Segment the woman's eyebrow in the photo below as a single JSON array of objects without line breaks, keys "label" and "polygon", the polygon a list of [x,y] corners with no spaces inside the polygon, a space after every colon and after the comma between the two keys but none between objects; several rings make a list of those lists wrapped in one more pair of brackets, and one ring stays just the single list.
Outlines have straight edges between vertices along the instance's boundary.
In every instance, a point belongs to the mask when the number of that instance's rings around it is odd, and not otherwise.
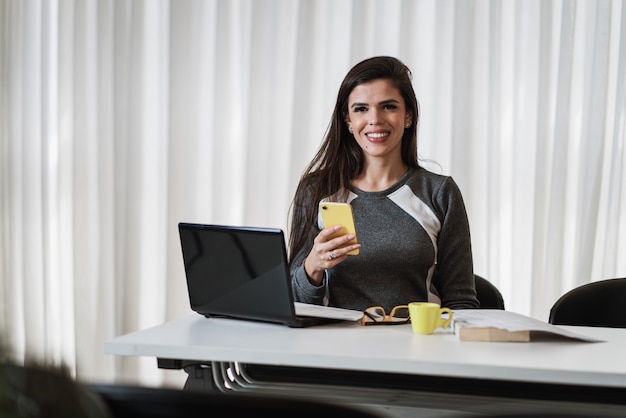
[{"label": "woman's eyebrow", "polygon": [[[395,99],[386,99],[388,100],[384,100],[378,103],[378,105],[395,104],[400,103],[399,100]],[[366,103],[358,102],[356,102],[350,105],[351,108],[364,106],[370,106],[370,104]]]},{"label": "woman's eyebrow", "polygon": [[392,104],[396,104],[400,103],[400,101],[396,99],[389,99],[379,102],[379,105]]},{"label": "woman's eyebrow", "polygon": [[351,108],[364,106],[368,106],[368,104],[366,103],[356,102],[350,105]]}]

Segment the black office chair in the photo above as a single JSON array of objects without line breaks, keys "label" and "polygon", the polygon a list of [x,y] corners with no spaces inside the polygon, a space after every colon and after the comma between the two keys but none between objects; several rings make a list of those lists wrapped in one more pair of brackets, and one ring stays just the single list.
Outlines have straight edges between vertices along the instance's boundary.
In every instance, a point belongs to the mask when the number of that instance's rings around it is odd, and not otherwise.
[{"label": "black office chair", "polygon": [[481,309],[497,309],[504,310],[505,308],[503,297],[497,287],[481,276],[475,274],[475,283],[478,301],[479,299]]},{"label": "black office chair", "polygon": [[564,294],[555,302],[550,311],[549,324],[560,325],[589,326],[620,328],[626,328],[626,278],[612,278],[585,284],[577,287]]}]

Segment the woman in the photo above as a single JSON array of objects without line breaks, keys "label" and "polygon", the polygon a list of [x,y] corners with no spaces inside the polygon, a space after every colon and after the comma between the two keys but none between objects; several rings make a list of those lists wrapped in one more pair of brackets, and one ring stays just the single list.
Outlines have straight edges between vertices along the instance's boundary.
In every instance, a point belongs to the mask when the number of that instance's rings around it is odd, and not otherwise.
[{"label": "woman", "polygon": [[[410,70],[398,59],[383,56],[366,59],[353,67],[342,82],[329,128],[318,152],[302,175],[292,203],[289,245],[290,249],[290,267],[295,297],[298,301],[361,310],[374,306],[382,306],[388,313],[395,306],[415,301],[432,301],[453,309],[478,308],[474,281],[469,224],[461,193],[452,178],[432,173],[419,166],[417,148],[418,103],[412,86]],[[349,234],[331,238],[338,226],[323,225],[318,215],[319,201],[349,202],[353,208],[358,244],[348,244],[355,237]],[[346,254],[358,247],[359,255]]]}]

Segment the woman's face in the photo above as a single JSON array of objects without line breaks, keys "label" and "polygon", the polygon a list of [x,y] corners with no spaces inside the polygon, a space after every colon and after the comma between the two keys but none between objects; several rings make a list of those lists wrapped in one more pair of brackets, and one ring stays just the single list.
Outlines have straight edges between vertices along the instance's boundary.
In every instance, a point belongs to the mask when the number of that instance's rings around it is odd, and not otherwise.
[{"label": "woman's face", "polygon": [[379,79],[355,87],[350,94],[348,100],[348,113],[346,121],[356,140],[366,156],[376,157],[399,156],[401,152],[401,142],[404,131],[412,122],[412,116],[406,110],[405,102],[398,89],[393,86],[389,80]]}]

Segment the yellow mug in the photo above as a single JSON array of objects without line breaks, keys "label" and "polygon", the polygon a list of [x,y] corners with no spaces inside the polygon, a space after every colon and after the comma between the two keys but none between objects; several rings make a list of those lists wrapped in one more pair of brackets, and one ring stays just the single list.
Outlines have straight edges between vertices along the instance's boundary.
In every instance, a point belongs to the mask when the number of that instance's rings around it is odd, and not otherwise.
[{"label": "yellow mug", "polygon": [[432,334],[434,330],[440,327],[445,328],[449,325],[452,320],[453,314],[449,308],[442,308],[438,303],[422,302],[412,302],[408,304],[411,324],[414,333],[419,334]]}]

